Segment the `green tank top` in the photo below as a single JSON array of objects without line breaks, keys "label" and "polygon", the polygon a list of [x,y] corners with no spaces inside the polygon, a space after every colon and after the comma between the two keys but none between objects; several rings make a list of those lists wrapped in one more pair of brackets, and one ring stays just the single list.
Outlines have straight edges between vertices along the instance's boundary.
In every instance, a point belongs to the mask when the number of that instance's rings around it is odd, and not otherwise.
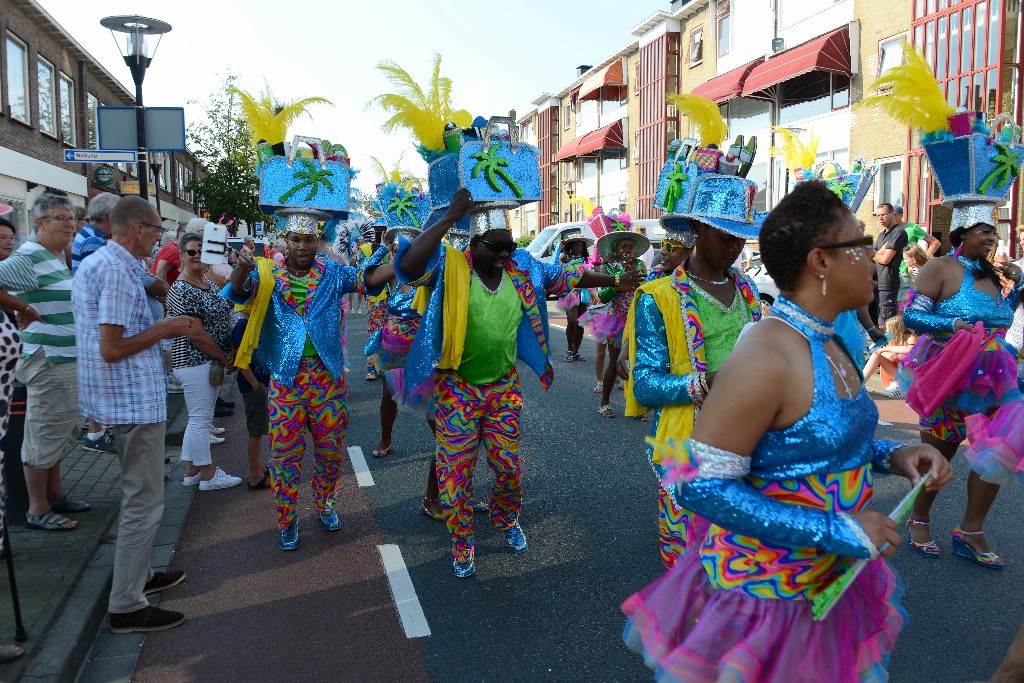
[{"label": "green tank top", "polygon": [[517,331],[523,314],[521,300],[509,275],[503,272],[501,282],[493,292],[487,288],[474,272],[471,278],[465,342],[459,373],[467,383],[479,385],[497,381],[506,375],[516,362],[517,354]]},{"label": "green tank top", "polygon": [[717,372],[734,347],[744,325],[751,320],[749,310],[739,290],[736,290],[731,304],[727,307],[714,297],[702,289],[691,279],[689,284],[694,294],[704,334],[705,359],[708,372]]}]

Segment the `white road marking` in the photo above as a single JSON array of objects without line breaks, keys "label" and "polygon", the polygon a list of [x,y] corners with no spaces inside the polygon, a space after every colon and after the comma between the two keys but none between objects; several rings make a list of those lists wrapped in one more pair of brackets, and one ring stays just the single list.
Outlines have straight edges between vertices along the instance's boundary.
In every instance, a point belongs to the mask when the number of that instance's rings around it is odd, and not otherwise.
[{"label": "white road marking", "polygon": [[430,630],[405,563],[398,545],[389,544],[377,546],[379,551],[390,586],[395,604],[407,638],[414,638],[431,636]]},{"label": "white road marking", "polygon": [[369,470],[360,446],[349,446],[348,451],[357,482],[360,487],[366,487],[375,485],[372,474]]},{"label": "white road marking", "polygon": [[878,420],[878,424],[884,426],[892,426],[892,423],[886,421],[880,420]]}]

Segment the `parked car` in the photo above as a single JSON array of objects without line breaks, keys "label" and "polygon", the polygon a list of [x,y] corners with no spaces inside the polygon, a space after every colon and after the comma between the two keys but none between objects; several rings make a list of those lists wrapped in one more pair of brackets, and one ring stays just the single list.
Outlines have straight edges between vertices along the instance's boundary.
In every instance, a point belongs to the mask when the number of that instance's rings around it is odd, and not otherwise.
[{"label": "parked car", "polygon": [[537,260],[549,263],[553,260],[554,251],[564,237],[570,234],[581,234],[596,241],[595,235],[585,222],[574,222],[554,224],[543,229],[525,249]]},{"label": "parked car", "polygon": [[745,274],[752,280],[757,288],[761,300],[766,301],[769,305],[774,303],[779,294],[779,289],[767,271],[758,255],[752,261],[751,268],[747,270]]}]

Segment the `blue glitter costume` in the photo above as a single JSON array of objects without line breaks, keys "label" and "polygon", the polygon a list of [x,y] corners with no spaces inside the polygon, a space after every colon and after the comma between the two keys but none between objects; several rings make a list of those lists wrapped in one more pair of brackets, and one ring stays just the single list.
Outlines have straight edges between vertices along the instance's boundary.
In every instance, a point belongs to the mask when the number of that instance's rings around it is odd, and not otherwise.
[{"label": "blue glitter costume", "polygon": [[624,602],[622,609],[629,619],[623,637],[628,646],[642,652],[649,666],[658,670],[658,680],[688,682],[734,680],[743,683],[789,683],[793,681],[884,681],[886,659],[904,622],[898,579],[885,562],[869,562],[825,622],[813,622],[810,601],[844,573],[854,558],[876,558],[879,552],[851,513],[868,508],[872,495],[872,469],[886,469],[887,459],[900,444],[864,438],[875,431],[879,412],[863,386],[854,397],[839,397],[823,344],[833,337],[824,323],[779,297],[774,324],[788,324],[808,339],[814,378],[813,401],[808,413],[789,427],[764,434],[748,458],[692,441],[686,443],[690,459],[699,469],[695,479],[675,485],[676,502],[712,522],[699,551],[685,553],[670,572]]}]

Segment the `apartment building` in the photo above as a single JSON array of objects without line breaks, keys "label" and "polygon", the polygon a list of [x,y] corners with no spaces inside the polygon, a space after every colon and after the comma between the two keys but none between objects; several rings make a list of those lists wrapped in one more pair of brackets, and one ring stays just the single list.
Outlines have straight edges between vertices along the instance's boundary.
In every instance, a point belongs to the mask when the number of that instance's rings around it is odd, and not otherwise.
[{"label": "apartment building", "polygon": [[[6,0],[0,4],[0,203],[11,205],[15,211],[8,216],[17,225],[19,242],[26,240],[33,222],[31,205],[38,194],[51,190],[66,192],[75,204],[84,206],[89,198],[101,192],[138,193],[137,164],[74,164],[64,162],[64,149],[97,148],[96,107],[105,105],[132,106],[135,97],[92,56],[34,0]],[[159,185],[159,212],[169,228],[196,215],[198,208],[185,186],[204,170],[190,153],[153,153],[149,173],[151,200],[156,203],[156,192]],[[154,178],[154,164],[159,164],[159,172]]]}]

